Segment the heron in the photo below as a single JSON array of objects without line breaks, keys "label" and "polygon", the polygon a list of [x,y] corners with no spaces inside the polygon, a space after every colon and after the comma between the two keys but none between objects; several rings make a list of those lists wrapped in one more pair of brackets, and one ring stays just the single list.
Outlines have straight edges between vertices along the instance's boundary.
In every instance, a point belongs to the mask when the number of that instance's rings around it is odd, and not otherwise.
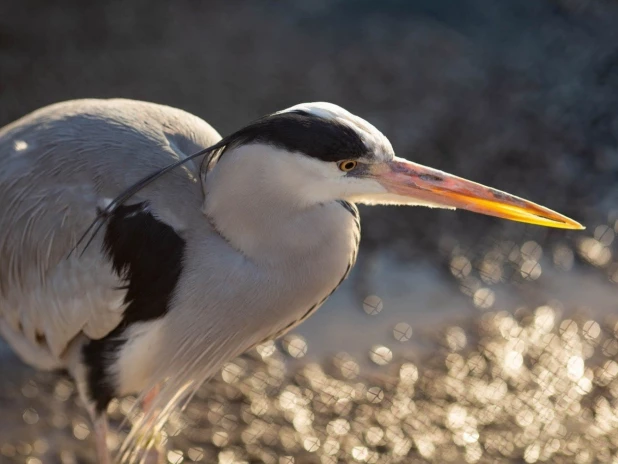
[{"label": "heron", "polygon": [[38,110],[0,129],[0,334],[25,363],[43,370],[62,369],[69,373],[94,425],[97,459],[104,464],[113,460],[106,443],[106,408],[112,399],[136,393],[146,413],[136,422],[117,455],[124,460],[160,430],[166,419],[227,361],[261,343],[281,336],[309,317],[339,286],[355,264],[360,238],[360,220],[356,205],[409,205],[466,210],[520,222],[565,229],[583,229],[581,224],[552,210],[510,194],[395,156],[390,141],[369,122],[330,102],[302,103],[260,118],[223,138],[206,121],[179,109],[152,103],[122,99],[86,99],[58,103]]}]

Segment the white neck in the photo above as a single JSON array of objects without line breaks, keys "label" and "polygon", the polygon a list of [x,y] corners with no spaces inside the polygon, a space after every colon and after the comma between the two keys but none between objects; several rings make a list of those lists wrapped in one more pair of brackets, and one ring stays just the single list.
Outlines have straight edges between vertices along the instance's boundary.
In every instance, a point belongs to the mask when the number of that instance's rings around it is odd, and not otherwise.
[{"label": "white neck", "polygon": [[318,171],[315,179],[307,179],[307,171],[299,168],[297,159],[291,157],[287,152],[258,144],[239,147],[225,154],[209,174],[205,183],[206,197],[202,210],[216,229],[236,249],[252,260],[277,262],[286,257],[295,258],[320,246],[340,229],[348,227],[349,213],[341,214],[333,211],[341,208],[320,185],[322,179]]}]

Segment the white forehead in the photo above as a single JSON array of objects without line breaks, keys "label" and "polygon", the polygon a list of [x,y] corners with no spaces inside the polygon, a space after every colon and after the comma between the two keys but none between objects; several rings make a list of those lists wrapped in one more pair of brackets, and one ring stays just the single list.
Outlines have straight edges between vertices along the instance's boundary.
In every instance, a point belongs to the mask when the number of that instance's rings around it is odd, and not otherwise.
[{"label": "white forehead", "polygon": [[394,151],[390,142],[380,131],[367,121],[351,113],[338,105],[326,102],[312,102],[310,103],[302,103],[278,112],[282,113],[300,110],[318,117],[329,120],[333,120],[347,125],[356,131],[368,148],[372,149],[374,156],[379,158],[390,159],[394,155]]}]

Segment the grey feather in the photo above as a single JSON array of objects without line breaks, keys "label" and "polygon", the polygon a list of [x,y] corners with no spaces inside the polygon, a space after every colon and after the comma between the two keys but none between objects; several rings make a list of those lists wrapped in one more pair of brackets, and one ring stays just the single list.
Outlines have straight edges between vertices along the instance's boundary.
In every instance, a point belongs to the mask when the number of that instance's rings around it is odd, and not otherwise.
[{"label": "grey feather", "polygon": [[[160,427],[169,414],[226,361],[260,342],[288,331],[315,310],[337,287],[353,265],[359,242],[359,223],[355,208],[342,206],[334,192],[322,189],[324,163],[272,146],[257,143],[230,148],[204,178],[200,178],[199,159],[169,173],[136,193],[131,202],[146,202],[155,218],[172,227],[186,243],[182,271],[167,313],[159,319],[131,325],[121,335],[126,342],[109,362],[116,394],[143,393],[160,381],[168,380],[149,415],[132,431],[124,450],[139,442],[140,428]],[[0,333],[24,360],[40,368],[66,367],[75,376],[79,390],[88,405],[89,398],[84,392],[84,366],[78,352],[81,344],[108,336],[121,322],[124,309],[120,280],[103,251],[100,233],[83,254],[67,255],[97,216],[97,210],[148,175],[219,141],[221,137],[206,122],[179,110],[153,104],[123,100],[81,100],[46,107],[0,130]],[[383,136],[375,137],[380,156],[388,156]]]}]

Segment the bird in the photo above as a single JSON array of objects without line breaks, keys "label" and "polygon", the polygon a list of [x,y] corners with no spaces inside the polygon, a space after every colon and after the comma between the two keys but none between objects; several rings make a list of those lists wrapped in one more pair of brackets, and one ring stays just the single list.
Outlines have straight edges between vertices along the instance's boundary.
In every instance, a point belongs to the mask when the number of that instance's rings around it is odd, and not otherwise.
[{"label": "bird", "polygon": [[25,363],[42,370],[65,369],[75,382],[77,391],[94,425],[97,460],[103,464],[113,462],[106,443],[107,425],[106,409],[112,399],[136,393],[146,412],[134,425],[118,454],[119,460],[134,461],[137,449],[150,446],[168,417],[227,361],[268,340],[277,339],[313,314],[347,277],[356,260],[360,238],[360,218],[356,204],[419,206],[467,210],[509,220],[564,229],[584,229],[581,224],[552,210],[504,192],[396,156],[390,141],[372,124],[332,103],[303,103],[263,116],[223,138],[209,123],[183,110],[153,103],[124,99],[81,99],[54,104],[35,111],[0,129],[0,335]]}]

